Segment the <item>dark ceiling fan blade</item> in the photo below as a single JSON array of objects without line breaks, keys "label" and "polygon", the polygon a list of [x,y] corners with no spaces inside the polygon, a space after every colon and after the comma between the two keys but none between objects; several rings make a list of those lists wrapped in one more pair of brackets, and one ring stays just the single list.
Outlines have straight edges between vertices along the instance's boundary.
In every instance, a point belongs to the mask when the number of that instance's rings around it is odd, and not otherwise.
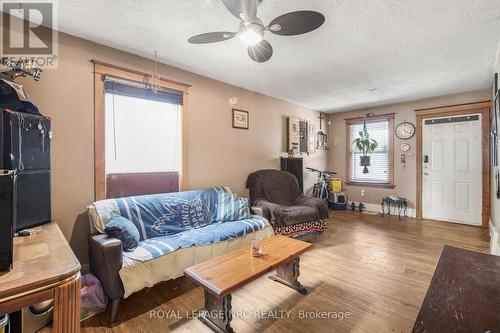
[{"label": "dark ceiling fan blade", "polygon": [[236,17],[242,20],[246,21],[251,20],[255,18],[257,14],[258,0],[222,0],[225,7]]},{"label": "dark ceiling fan blade", "polygon": [[211,33],[206,33],[194,36],[188,39],[188,42],[194,44],[203,44],[219,42],[227,40],[232,38],[238,33],[234,32],[209,32]]},{"label": "dark ceiling fan blade", "polygon": [[255,45],[252,45],[248,47],[248,53],[251,59],[257,62],[265,62],[269,60],[272,56],[273,54],[273,49],[270,43],[265,40],[264,40]]},{"label": "dark ceiling fan blade", "polygon": [[312,11],[295,11],[280,16],[271,21],[271,22],[268,26],[269,31],[273,33],[278,35],[289,36],[298,35],[310,32],[322,26],[325,21],[324,15],[318,12]]}]

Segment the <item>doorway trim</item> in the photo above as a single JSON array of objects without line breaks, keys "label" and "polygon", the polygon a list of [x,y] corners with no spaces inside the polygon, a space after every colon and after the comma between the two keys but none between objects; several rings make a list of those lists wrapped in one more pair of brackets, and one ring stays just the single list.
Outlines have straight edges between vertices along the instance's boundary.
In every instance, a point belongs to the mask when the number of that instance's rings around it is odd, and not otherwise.
[{"label": "doorway trim", "polygon": [[483,229],[487,229],[489,224],[490,212],[490,119],[490,115],[491,101],[480,102],[456,105],[432,108],[415,110],[416,118],[416,212],[416,218],[422,220],[422,121],[427,118],[431,118],[472,114],[482,114],[482,122],[481,126],[482,132],[482,162],[483,166],[482,183],[482,225]]}]

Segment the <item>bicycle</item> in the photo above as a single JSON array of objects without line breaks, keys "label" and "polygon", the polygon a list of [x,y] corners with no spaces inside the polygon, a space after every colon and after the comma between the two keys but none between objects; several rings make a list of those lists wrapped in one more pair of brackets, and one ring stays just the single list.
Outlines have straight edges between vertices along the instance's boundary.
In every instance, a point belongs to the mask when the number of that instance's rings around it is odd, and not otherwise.
[{"label": "bicycle", "polygon": [[337,174],[336,172],[324,171],[319,170],[317,169],[306,167],[306,170],[313,172],[317,172],[318,173],[318,177],[317,181],[314,185],[313,190],[313,196],[319,198],[323,199],[327,199],[329,195],[328,184],[329,178]]}]

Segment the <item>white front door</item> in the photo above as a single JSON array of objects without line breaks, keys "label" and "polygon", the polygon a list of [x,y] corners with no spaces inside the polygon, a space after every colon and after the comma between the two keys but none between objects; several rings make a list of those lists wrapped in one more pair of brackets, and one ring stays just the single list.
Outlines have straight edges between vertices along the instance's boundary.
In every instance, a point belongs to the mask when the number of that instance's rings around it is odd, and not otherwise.
[{"label": "white front door", "polygon": [[424,119],[422,124],[423,132],[422,180],[423,184],[422,199],[422,215],[424,219],[431,219],[477,225],[481,225],[482,205],[482,178],[481,115],[469,115],[464,116],[430,119]]}]

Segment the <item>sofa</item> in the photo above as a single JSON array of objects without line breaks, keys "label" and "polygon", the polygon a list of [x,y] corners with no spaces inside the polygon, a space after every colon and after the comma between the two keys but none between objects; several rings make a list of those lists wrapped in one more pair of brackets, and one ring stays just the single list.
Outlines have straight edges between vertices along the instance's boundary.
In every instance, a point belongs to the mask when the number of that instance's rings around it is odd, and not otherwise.
[{"label": "sofa", "polygon": [[289,172],[269,169],[256,171],[248,176],[246,186],[249,190],[250,196],[250,202],[253,212],[269,220],[276,234],[307,240],[313,239],[326,230],[328,225],[329,211],[325,200],[318,198],[304,196],[301,191],[296,177]]},{"label": "sofa", "polygon": [[[94,202],[88,208],[92,233],[89,239],[90,268],[92,273],[98,277],[109,299],[109,322],[114,323],[117,317],[120,300],[129,296],[133,293],[161,282],[180,277],[186,268],[233,250],[250,245],[254,238],[266,239],[275,233],[268,221],[264,217],[251,215],[247,199],[238,197],[228,188],[221,187],[202,190],[111,199]],[[121,241],[117,238],[110,237],[105,233],[106,225],[116,215],[124,217],[133,223],[139,232],[140,240],[136,248],[125,252]]]}]

